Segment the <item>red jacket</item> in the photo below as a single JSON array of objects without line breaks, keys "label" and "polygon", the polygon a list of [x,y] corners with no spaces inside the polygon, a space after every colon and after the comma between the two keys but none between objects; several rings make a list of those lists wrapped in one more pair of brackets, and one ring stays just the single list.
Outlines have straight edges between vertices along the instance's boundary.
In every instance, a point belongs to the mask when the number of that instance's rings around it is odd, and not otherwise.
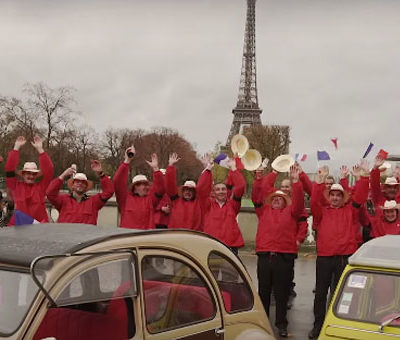
[{"label": "red jacket", "polygon": [[46,192],[47,198],[59,212],[58,223],[80,223],[97,225],[98,212],[105,204],[108,199],[113,195],[114,191],[113,183],[108,176],[103,176],[100,180],[103,192],[90,197],[84,196],[84,199],[79,202],[70,194],[60,194],[59,191],[63,184],[63,180],[57,177],[50,184]]},{"label": "red jacket", "polygon": [[262,191],[260,188],[261,184],[259,180],[255,180],[253,186],[253,197],[257,215],[259,220],[256,238],[256,252],[269,252],[292,253],[297,253],[298,248],[296,241],[303,242],[307,231],[307,224],[298,222],[304,211],[304,194],[301,182],[292,184],[292,204],[289,205],[282,209],[273,209],[267,204],[263,204],[262,195],[256,193]]},{"label": "red jacket", "polygon": [[[231,173],[233,184],[233,197],[227,199],[226,203],[221,206],[214,198],[208,198],[204,203],[204,232],[218,239],[224,243],[229,247],[241,247],[244,245],[244,241],[236,219],[241,206],[241,199],[244,193],[246,183],[242,175],[239,170],[237,170]],[[204,171],[203,176],[208,178],[209,183],[212,181],[212,175],[210,171]]]},{"label": "red jacket", "polygon": [[[48,222],[49,220],[45,205],[45,193],[48,186],[53,177],[54,167],[47,153],[44,152],[39,155],[39,164],[42,175],[40,181],[34,184],[27,184],[21,181],[18,181],[15,172],[19,162],[19,151],[15,150],[11,150],[8,155],[7,161],[5,165],[6,177],[6,183],[7,187],[11,192],[15,205],[15,209],[19,210],[32,217],[40,222]],[[9,225],[14,225],[14,215],[10,220]]]},{"label": "red jacket", "polygon": [[148,195],[146,196],[139,196],[135,194],[127,189],[127,183],[129,172],[129,164],[125,163],[122,163],[115,174],[113,179],[118,206],[121,215],[120,228],[154,229],[154,209],[156,208],[164,193],[164,186],[163,175],[160,170],[153,173],[153,184]]},{"label": "red jacket", "polygon": [[[385,201],[387,200],[383,193],[381,188],[380,177],[380,170],[378,169],[372,169],[370,173],[370,182],[372,199],[374,203],[375,207],[379,205],[383,206]],[[400,203],[400,191],[396,196],[395,200],[399,203]]]},{"label": "red jacket", "polygon": [[398,215],[397,219],[393,222],[387,222],[384,218],[383,212],[379,207],[376,211],[376,215],[375,216],[371,216],[369,217],[371,222],[372,228],[371,236],[376,237],[383,236],[388,234],[395,235],[400,235],[400,216]]},{"label": "red jacket", "polygon": [[212,184],[212,178],[209,171],[204,171],[200,177],[196,186],[196,195],[195,199],[188,201],[179,196],[178,197],[178,192],[176,180],[176,168],[173,166],[168,166],[166,173],[166,179],[167,181],[166,190],[172,202],[172,208],[170,218],[169,228],[185,228],[195,230],[203,230],[203,222],[202,207],[210,192]]},{"label": "red jacket", "polygon": [[325,189],[325,184],[314,184],[310,205],[313,217],[316,222],[318,234],[317,241],[317,256],[351,255],[358,247],[358,242],[357,235],[359,231],[360,221],[360,207],[366,200],[368,193],[368,178],[362,177],[358,182],[351,201],[343,206],[338,208],[334,208],[330,206],[323,206],[321,198]]}]

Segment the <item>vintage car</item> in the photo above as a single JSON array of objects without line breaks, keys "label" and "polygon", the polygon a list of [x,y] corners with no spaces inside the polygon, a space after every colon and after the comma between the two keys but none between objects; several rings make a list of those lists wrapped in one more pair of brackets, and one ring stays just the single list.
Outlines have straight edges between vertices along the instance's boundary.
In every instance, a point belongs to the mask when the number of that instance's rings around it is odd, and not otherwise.
[{"label": "vintage car", "polygon": [[248,273],[238,257],[220,242],[202,233],[185,230],[138,230],[107,228],[75,224],[39,224],[0,229],[0,339],[112,340],[133,339],[180,339],[190,340],[226,339],[233,340],[261,339],[270,340],[275,339],[265,312]]},{"label": "vintage car", "polygon": [[349,258],[349,262],[343,273],[331,303],[322,329],[318,339],[358,339],[363,340],[400,339],[400,235],[387,235],[372,240],[363,245],[356,253]]}]

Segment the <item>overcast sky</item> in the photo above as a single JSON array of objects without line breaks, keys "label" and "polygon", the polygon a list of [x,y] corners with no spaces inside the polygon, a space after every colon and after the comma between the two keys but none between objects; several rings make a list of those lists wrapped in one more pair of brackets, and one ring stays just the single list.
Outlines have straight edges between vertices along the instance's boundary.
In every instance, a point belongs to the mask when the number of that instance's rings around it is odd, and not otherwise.
[{"label": "overcast sky", "polygon": [[[1,0],[0,5],[0,95],[21,97],[23,83],[43,81],[51,87],[70,85],[76,89],[77,109],[82,112],[85,122],[100,132],[109,127],[150,128],[156,126],[166,126],[179,130],[201,153],[213,148],[216,142],[226,140],[232,120],[231,110],[236,104],[240,77],[246,10],[246,0],[125,0],[94,1],[41,0],[9,1]],[[310,155],[304,167],[315,168],[317,149],[326,149],[335,160],[332,164],[354,164],[363,154],[370,141],[376,144],[374,156],[380,147],[392,153],[400,153],[399,137],[400,105],[400,0],[258,0],[256,7],[256,41],[258,96],[264,124],[286,124],[291,126],[291,153],[306,153]],[[339,137],[339,150],[334,152],[330,137]]]}]

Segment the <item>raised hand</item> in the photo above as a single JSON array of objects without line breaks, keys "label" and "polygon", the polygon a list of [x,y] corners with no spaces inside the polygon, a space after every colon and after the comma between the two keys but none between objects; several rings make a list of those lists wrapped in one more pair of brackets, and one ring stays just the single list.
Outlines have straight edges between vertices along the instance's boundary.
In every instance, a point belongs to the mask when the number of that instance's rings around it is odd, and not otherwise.
[{"label": "raised hand", "polygon": [[15,142],[14,146],[14,150],[19,150],[26,142],[26,141],[25,137],[21,136],[18,136]]},{"label": "raised hand", "polygon": [[34,148],[40,153],[44,152],[43,145],[43,141],[38,135],[34,136],[33,141],[31,143]]},{"label": "raised hand", "polygon": [[154,171],[158,171],[159,169],[158,161],[158,157],[157,154],[153,153],[151,156],[151,160],[149,161],[146,160],[146,162],[153,170]]},{"label": "raised hand", "polygon": [[94,172],[98,173],[102,172],[102,167],[101,163],[97,160],[90,160],[90,164],[91,168]]},{"label": "raised hand", "polygon": [[63,180],[66,178],[68,178],[72,176],[76,173],[76,170],[74,168],[70,167],[68,168],[58,177]]},{"label": "raised hand", "polygon": [[303,170],[299,162],[296,161],[294,165],[296,166],[299,171],[299,174],[303,172]]},{"label": "raised hand", "polygon": [[135,149],[133,145],[129,147],[125,150],[125,156],[124,163],[128,163],[129,164],[132,160],[135,153]]},{"label": "raised hand", "polygon": [[352,166],[352,170],[351,172],[353,176],[358,180],[361,175],[361,166],[359,164]]},{"label": "raised hand", "polygon": [[369,163],[366,159],[362,159],[360,162],[359,166],[360,168],[360,176],[364,176],[365,177],[369,176]]},{"label": "raised hand", "polygon": [[212,169],[214,165],[213,161],[208,153],[206,153],[201,157],[201,161],[203,165],[206,170],[210,170]]},{"label": "raised hand", "polygon": [[289,172],[292,183],[297,183],[299,180],[299,176],[300,172],[298,167],[295,165],[291,165],[290,168]]},{"label": "raised hand", "polygon": [[[346,178],[349,172],[348,167],[346,165],[342,165],[340,168],[340,172],[341,178]],[[354,170],[354,167],[353,168]]]},{"label": "raised hand", "polygon": [[322,167],[318,169],[316,178],[316,182],[320,184],[325,182],[326,178],[329,174],[329,168],[326,166],[322,166]]},{"label": "raised hand", "polygon": [[169,163],[168,161],[169,166],[172,166],[176,164],[180,159],[181,158],[179,158],[177,153],[172,153],[171,155],[170,153],[169,159]]}]

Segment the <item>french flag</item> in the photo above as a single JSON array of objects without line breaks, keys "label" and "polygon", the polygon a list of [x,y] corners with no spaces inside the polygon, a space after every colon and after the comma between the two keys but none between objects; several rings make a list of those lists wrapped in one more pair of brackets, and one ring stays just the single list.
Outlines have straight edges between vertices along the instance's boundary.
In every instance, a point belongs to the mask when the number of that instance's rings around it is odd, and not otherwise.
[{"label": "french flag", "polygon": [[40,222],[35,219],[29,215],[28,215],[21,211],[17,210],[14,211],[15,220],[14,225],[16,226],[20,225],[35,224],[39,224]]},{"label": "french flag", "polygon": [[296,153],[295,156],[295,161],[299,161],[303,162],[306,161],[307,157],[307,154],[302,154]]}]

